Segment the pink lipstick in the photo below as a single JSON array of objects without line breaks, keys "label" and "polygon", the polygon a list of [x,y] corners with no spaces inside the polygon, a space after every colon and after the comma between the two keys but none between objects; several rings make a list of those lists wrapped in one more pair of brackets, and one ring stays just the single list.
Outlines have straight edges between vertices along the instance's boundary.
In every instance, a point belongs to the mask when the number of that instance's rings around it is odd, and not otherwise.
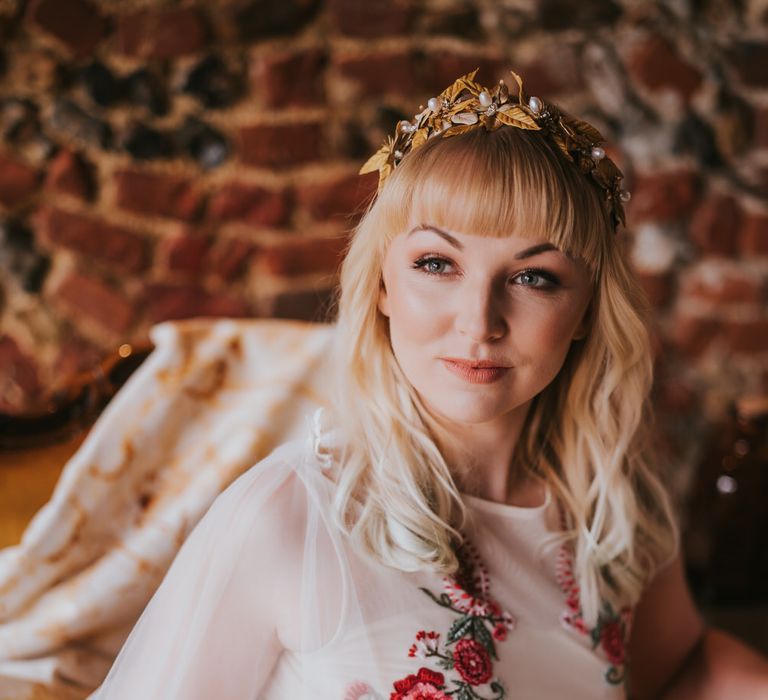
[{"label": "pink lipstick", "polygon": [[475,384],[488,384],[497,381],[503,377],[511,368],[507,366],[500,366],[491,361],[477,360],[466,360],[458,358],[440,358],[448,370],[465,381]]}]

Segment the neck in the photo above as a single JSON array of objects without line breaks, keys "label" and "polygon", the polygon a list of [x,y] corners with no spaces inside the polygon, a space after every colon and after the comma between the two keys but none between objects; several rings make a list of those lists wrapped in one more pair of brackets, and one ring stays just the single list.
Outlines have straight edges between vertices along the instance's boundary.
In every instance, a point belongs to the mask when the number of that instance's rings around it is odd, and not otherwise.
[{"label": "neck", "polygon": [[540,501],[540,484],[532,483],[528,473],[513,463],[513,455],[519,439],[528,409],[527,405],[519,410],[498,420],[479,424],[457,424],[446,420],[439,416],[429,416],[428,423],[433,433],[437,445],[447,462],[457,485],[461,491],[490,501],[520,505],[534,505]]}]

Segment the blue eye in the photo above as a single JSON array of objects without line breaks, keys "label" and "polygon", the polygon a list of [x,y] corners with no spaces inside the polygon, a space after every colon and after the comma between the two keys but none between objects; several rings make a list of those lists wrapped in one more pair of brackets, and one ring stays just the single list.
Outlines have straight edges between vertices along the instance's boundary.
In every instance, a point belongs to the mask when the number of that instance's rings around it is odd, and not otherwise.
[{"label": "blue eye", "polygon": [[559,279],[545,270],[539,269],[529,269],[521,272],[512,279],[513,284],[515,282],[521,286],[528,287],[545,289],[554,287],[559,285]]},{"label": "blue eye", "polygon": [[452,264],[449,260],[433,255],[428,255],[420,258],[413,263],[413,268],[422,270],[424,273],[432,275],[441,275],[446,274],[447,270]]}]

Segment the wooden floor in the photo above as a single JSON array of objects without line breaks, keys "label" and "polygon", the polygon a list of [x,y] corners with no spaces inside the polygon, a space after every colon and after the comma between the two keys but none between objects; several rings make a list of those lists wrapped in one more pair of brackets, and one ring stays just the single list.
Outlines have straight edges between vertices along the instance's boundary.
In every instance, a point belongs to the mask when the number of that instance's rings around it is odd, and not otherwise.
[{"label": "wooden floor", "polygon": [[49,499],[62,468],[70,456],[75,452],[87,434],[85,431],[66,442],[45,448],[0,452],[0,548],[18,543],[28,522],[41,506]]}]

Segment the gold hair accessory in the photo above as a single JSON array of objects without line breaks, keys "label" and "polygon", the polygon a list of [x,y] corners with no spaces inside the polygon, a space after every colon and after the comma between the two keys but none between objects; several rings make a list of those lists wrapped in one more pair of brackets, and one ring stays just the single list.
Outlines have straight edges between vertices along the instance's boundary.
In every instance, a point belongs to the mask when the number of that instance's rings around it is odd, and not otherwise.
[{"label": "gold hair accessory", "polygon": [[502,79],[493,89],[486,88],[473,81],[478,69],[459,78],[438,96],[430,98],[425,109],[422,105],[412,121],[403,120],[398,123],[394,137],[388,137],[386,142],[360,169],[360,174],[379,171],[379,192],[387,178],[408,152],[418,149],[430,138],[441,135],[445,138],[457,135],[482,127],[490,131],[505,126],[541,132],[552,140],[563,154],[600,187],[604,194],[604,206],[615,230],[619,223],[626,224],[623,204],[630,200],[630,193],[621,188],[622,173],[600,146],[605,140],[598,130],[586,122],[575,118],[553,105],[545,104],[540,98],[532,96],[525,100],[521,77],[510,71],[518,86],[517,98],[510,96],[509,89]]}]

